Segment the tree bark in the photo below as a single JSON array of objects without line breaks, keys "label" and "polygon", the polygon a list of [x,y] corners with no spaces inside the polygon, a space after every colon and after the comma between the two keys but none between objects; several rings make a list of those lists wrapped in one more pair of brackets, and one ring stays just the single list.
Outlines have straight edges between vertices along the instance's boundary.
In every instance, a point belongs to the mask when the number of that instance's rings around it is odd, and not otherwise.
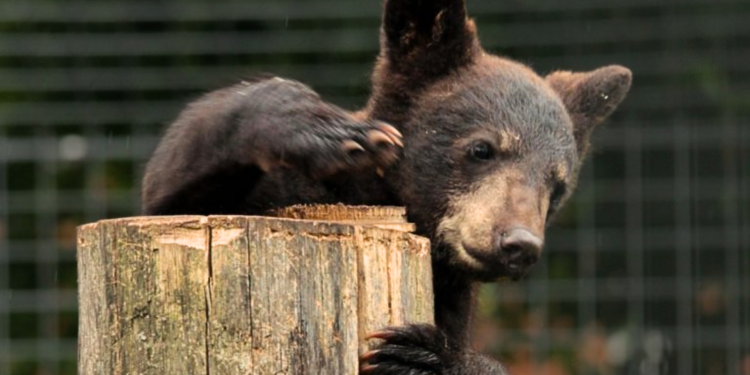
[{"label": "tree bark", "polygon": [[432,277],[429,240],[407,233],[414,227],[404,221],[403,209],[332,206],[284,209],[275,214],[293,218],[218,216],[147,217],[104,221],[79,228],[78,245],[79,295],[79,375],[119,374],[357,374],[359,354],[367,350],[366,334],[390,325],[433,321]]}]

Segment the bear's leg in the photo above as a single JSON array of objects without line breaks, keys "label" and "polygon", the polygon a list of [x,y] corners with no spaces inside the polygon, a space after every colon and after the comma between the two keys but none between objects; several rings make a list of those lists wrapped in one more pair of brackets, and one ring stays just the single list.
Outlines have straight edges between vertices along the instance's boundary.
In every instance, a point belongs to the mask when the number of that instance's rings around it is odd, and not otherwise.
[{"label": "bear's leg", "polygon": [[247,214],[246,201],[264,174],[275,168],[292,168],[314,179],[319,179],[340,172],[355,173],[364,169],[386,168],[397,159],[402,146],[401,133],[395,128],[379,121],[358,119],[353,115],[324,101],[311,89],[300,83],[279,78],[270,78],[259,81],[244,83],[213,92],[190,105],[170,127],[147,166],[142,191],[144,215],[181,214]]}]

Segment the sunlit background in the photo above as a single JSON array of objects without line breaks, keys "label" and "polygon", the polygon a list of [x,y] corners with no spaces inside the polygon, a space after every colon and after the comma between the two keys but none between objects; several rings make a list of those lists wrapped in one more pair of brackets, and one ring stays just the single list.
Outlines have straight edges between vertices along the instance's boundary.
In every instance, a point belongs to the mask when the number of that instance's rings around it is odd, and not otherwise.
[{"label": "sunlit background", "polygon": [[[750,375],[750,20],[750,0],[468,0],[486,49],[526,62],[542,73],[557,69],[587,70],[615,62],[630,67],[635,73],[634,89],[620,111],[597,133],[593,155],[582,174],[577,195],[550,230],[544,262],[521,284],[486,287],[483,291],[477,345],[505,359],[516,375],[617,375],[621,374]],[[377,51],[380,4],[379,0],[284,0],[162,1],[0,0],[0,374],[75,374],[77,317],[75,227],[97,219],[138,215],[138,182],[142,168],[163,129],[185,103],[203,92],[264,71],[308,82],[328,100],[354,110],[363,104],[369,93],[368,74]]]}]

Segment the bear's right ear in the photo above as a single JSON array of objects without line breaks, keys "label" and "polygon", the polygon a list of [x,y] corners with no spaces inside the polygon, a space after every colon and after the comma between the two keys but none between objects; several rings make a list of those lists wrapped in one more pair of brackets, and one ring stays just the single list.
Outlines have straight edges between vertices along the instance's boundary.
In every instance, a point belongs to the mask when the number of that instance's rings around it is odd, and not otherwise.
[{"label": "bear's right ear", "polygon": [[415,74],[422,78],[428,78],[444,74],[450,70],[467,64],[478,51],[479,45],[474,24],[467,16],[465,0],[385,0],[383,23],[381,33],[381,52],[390,64],[391,69],[409,75]]},{"label": "bear's right ear", "polygon": [[589,147],[589,139],[595,127],[603,122],[608,116],[612,114],[625,98],[631,86],[632,80],[632,74],[630,70],[621,66],[614,65],[605,67],[587,73],[575,73],[563,71],[554,72],[546,77],[547,81],[558,94],[567,108],[574,125],[574,133],[577,144],[579,156],[583,159]]}]

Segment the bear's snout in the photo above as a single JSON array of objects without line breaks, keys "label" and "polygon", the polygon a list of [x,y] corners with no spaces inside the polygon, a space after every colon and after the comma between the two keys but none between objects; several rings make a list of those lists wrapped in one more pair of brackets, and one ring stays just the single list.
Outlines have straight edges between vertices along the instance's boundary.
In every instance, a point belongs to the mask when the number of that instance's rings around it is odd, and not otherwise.
[{"label": "bear's snout", "polygon": [[544,241],[529,230],[524,228],[515,228],[510,230],[499,233],[495,241],[495,251],[502,265],[506,267],[509,274],[514,279],[523,277],[534,264],[540,259]]}]

